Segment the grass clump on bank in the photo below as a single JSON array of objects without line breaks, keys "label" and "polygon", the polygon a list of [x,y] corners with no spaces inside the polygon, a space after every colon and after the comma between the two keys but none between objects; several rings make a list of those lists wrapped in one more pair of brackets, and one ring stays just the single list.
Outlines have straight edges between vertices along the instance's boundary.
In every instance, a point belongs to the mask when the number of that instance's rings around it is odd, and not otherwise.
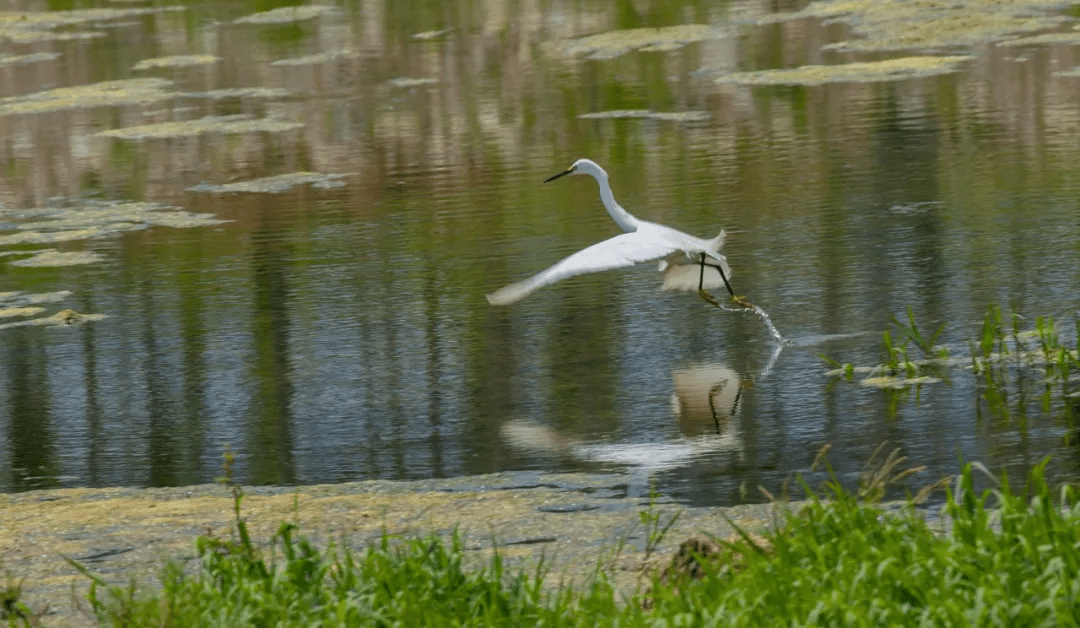
[{"label": "grass clump on bank", "polygon": [[79,566],[93,580],[88,597],[92,613],[107,626],[588,626],[937,625],[1076,625],[1080,616],[1080,511],[1071,487],[1053,493],[1043,477],[1044,464],[1033,469],[1026,489],[1015,496],[1007,486],[977,493],[968,464],[949,493],[943,516],[950,531],[937,534],[914,507],[891,513],[842,489],[836,478],[762,542],[747,535],[733,541],[712,540],[713,551],[691,551],[692,570],[677,570],[675,562],[636,596],[622,597],[599,571],[585,587],[545,586],[545,569],[507,573],[497,552],[484,568],[470,569],[459,536],[401,540],[386,536],[359,552],[343,548],[317,549],[290,524],[282,524],[267,549],[260,549],[248,535],[237,492],[235,539],[198,538],[199,569],[192,574],[172,565],[163,572],[161,589],[111,586]]},{"label": "grass clump on bank", "polygon": [[922,515],[910,507],[895,515],[859,500],[832,481],[825,490],[828,501],[816,497],[778,533],[770,535],[769,551],[747,542],[727,547],[741,559],[718,565],[708,576],[687,587],[659,592],[655,612],[668,616],[680,615],[681,625],[761,626],[778,624],[848,626],[916,625],[947,626],[1004,625],[1077,625],[1080,615],[1080,512],[1071,489],[1063,489],[1056,504],[1044,479],[1042,463],[1032,473],[1025,494],[1011,495],[1008,486],[979,494],[974,489],[970,464],[966,466],[949,498],[943,519],[951,528],[947,534],[935,534]]}]

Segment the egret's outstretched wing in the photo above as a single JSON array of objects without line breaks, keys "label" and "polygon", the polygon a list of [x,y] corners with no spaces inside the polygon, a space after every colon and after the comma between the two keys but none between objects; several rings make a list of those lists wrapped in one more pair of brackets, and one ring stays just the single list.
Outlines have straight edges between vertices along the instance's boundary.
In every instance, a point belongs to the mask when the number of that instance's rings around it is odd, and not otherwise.
[{"label": "egret's outstretched wing", "polygon": [[650,238],[647,233],[638,231],[620,235],[593,245],[566,258],[547,269],[525,280],[504,287],[486,296],[491,305],[507,305],[522,299],[534,290],[572,276],[632,266],[637,263],[655,260],[667,256],[678,249],[671,243]]}]

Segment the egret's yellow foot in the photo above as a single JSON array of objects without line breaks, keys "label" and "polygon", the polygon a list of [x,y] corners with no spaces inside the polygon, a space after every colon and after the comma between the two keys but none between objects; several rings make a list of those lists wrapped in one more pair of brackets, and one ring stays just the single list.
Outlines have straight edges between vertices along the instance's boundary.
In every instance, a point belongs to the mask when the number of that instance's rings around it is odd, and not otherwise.
[{"label": "egret's yellow foot", "polygon": [[756,307],[751,303],[743,296],[738,296],[732,295],[732,301],[741,306],[745,308],[752,309]]},{"label": "egret's yellow foot", "polygon": [[703,289],[699,289],[698,293],[701,298],[707,302],[717,307],[721,307],[721,303],[714,297],[710,293]]}]

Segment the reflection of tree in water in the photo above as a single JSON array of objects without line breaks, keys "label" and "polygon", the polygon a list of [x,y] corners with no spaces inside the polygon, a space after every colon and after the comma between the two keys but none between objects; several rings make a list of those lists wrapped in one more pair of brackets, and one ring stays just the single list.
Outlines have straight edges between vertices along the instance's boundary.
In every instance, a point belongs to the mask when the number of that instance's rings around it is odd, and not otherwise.
[{"label": "reflection of tree in water", "polygon": [[274,224],[281,220],[277,211],[259,211],[262,223],[252,236],[254,250],[250,259],[254,297],[253,343],[255,354],[252,375],[256,391],[249,412],[248,452],[249,468],[247,481],[262,484],[290,484],[295,482],[294,443],[292,425],[292,369],[289,346],[290,314],[290,289],[286,274],[290,266],[286,261],[291,255],[291,247],[281,236],[282,228]]},{"label": "reflection of tree in water", "polygon": [[48,356],[46,352],[45,336],[42,330],[18,330],[8,336],[3,344],[5,368],[0,371],[6,374],[4,386],[7,392],[7,407],[0,410],[0,418],[7,419],[10,442],[10,484],[17,490],[48,488],[57,484],[53,429],[50,420],[51,409],[48,397],[40,393],[48,388]]}]

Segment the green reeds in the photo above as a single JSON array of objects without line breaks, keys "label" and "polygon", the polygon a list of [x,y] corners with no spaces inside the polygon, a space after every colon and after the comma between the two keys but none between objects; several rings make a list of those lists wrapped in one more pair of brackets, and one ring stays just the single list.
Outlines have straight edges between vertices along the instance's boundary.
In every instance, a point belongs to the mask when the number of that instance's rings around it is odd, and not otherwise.
[{"label": "green reeds", "polygon": [[[858,383],[882,388],[890,417],[895,414],[911,389],[915,390],[917,400],[922,384],[942,382],[948,383],[951,369],[967,363],[976,379],[977,395],[974,409],[979,420],[986,418],[1001,424],[1026,427],[1029,413],[1036,410],[1048,415],[1063,417],[1071,430],[1080,411],[1080,394],[1077,390],[1077,376],[1080,372],[1080,340],[1073,347],[1063,344],[1054,318],[1038,316],[1033,328],[1027,328],[1026,319],[1015,310],[1007,317],[999,306],[990,304],[975,338],[968,341],[970,354],[967,360],[950,359],[948,348],[935,344],[946,327],[942,324],[929,334],[920,329],[912,309],[908,308],[905,322],[895,317],[890,328],[882,333],[883,361],[872,367],[855,366],[824,355],[819,355],[831,368],[830,388],[841,379],[855,381],[855,374],[867,374]],[[1080,322],[1075,321],[1076,337],[1080,339]],[[921,352],[921,357],[912,356],[913,351]]]}]

